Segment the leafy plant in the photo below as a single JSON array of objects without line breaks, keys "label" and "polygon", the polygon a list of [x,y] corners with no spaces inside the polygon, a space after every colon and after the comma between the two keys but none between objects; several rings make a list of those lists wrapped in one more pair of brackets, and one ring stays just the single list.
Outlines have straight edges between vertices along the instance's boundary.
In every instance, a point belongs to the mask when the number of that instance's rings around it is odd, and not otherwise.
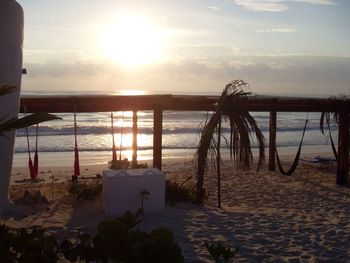
[{"label": "leafy plant", "polygon": [[144,201],[148,199],[148,197],[150,194],[150,192],[146,190],[142,190],[144,191],[141,191],[140,196],[141,200],[141,204],[140,213],[143,214],[144,212]]},{"label": "leafy plant", "polygon": [[0,262],[57,262],[62,260],[62,257],[71,262],[117,262],[140,263],[159,263],[163,262],[176,263],[184,262],[181,250],[174,240],[172,232],[170,230],[162,228],[156,228],[150,233],[143,232],[136,228],[141,221],[130,212],[126,212],[123,216],[115,219],[101,221],[97,228],[97,234],[93,236],[87,233],[78,232],[77,238],[73,241],[68,239],[63,241],[59,244],[55,236],[47,233],[43,229],[35,227],[28,229],[21,228],[12,230],[4,225],[0,225]]},{"label": "leafy plant", "polygon": [[69,187],[68,191],[76,200],[81,201],[85,201],[94,200],[102,195],[102,185],[99,181],[94,184],[86,184],[85,182],[81,182],[77,180],[72,182],[70,187]]},{"label": "leafy plant", "polygon": [[6,225],[1,225],[0,228],[0,262],[26,262],[30,263],[41,262],[55,262],[59,259],[58,255],[59,249],[58,243],[54,237],[45,233],[45,230],[35,227],[28,229],[23,228],[16,230],[10,230]]},{"label": "leafy plant", "polygon": [[139,163],[141,164],[136,164],[132,165],[133,170],[134,169],[143,168],[148,168],[148,164],[146,163]]},{"label": "leafy plant", "polygon": [[226,263],[238,253],[239,249],[237,248],[236,247],[233,251],[229,248],[224,246],[220,243],[214,243],[210,244],[206,242],[204,244],[207,250],[212,257],[214,259],[215,263]]},{"label": "leafy plant", "polygon": [[[251,93],[243,90],[248,87],[247,83],[241,80],[234,80],[226,85],[217,103],[216,108],[213,114],[202,129],[200,141],[196,153],[195,158],[197,162],[197,184],[196,203],[202,204],[204,199],[204,179],[205,169],[207,165],[207,160],[208,152],[210,152],[213,159],[216,159],[216,166],[218,174],[218,180],[220,183],[220,167],[221,161],[220,150],[221,126],[223,118],[229,122],[230,134],[230,138],[225,140],[229,147],[230,157],[235,160],[238,166],[243,169],[247,169],[251,167],[253,160],[253,155],[251,149],[251,139],[254,135],[258,144],[259,151],[258,170],[265,159],[264,142],[264,136],[254,119],[247,110],[241,107],[238,100],[248,97]],[[220,184],[218,184],[218,205],[220,208]]]},{"label": "leafy plant", "polygon": [[195,202],[196,192],[194,187],[188,186],[167,180],[166,183],[166,200],[169,204],[174,205],[178,202],[188,202],[193,203]]},{"label": "leafy plant", "polygon": [[126,169],[131,168],[135,169],[142,168],[148,168],[148,164],[146,163],[135,164],[131,165],[131,162],[126,158],[122,159],[124,160],[117,159],[109,161],[108,164],[109,169],[119,170],[120,169]]},{"label": "leafy plant", "polygon": [[8,226],[4,225],[0,225],[0,262],[14,262],[17,257],[16,252],[12,249],[15,236],[14,235],[10,230]]},{"label": "leafy plant", "polygon": [[184,262],[180,247],[174,241],[173,233],[169,230],[165,228],[156,228],[149,234],[135,244],[132,249],[132,260],[129,262],[135,262],[139,263],[143,262],[148,263],[161,263],[165,262],[174,263]]},{"label": "leafy plant", "polygon": [[68,261],[73,262],[81,261],[86,262],[94,261],[95,262],[104,262],[103,260],[99,261],[100,258],[95,247],[91,236],[87,233],[82,233],[79,231],[77,236],[77,240],[73,241],[69,240],[63,240],[60,245],[60,251]]},{"label": "leafy plant", "polygon": [[[62,119],[55,115],[47,113],[34,113],[21,118],[7,118],[7,116],[0,116],[0,136],[4,136],[4,132],[27,127],[43,122],[58,119]],[[8,94],[17,90],[17,86],[5,85],[0,85],[0,96],[2,96]]]},{"label": "leafy plant", "polygon": [[159,262],[179,263],[184,261],[180,248],[174,241],[173,236],[171,231],[163,228],[159,228],[155,229],[150,233],[143,232],[135,228],[141,221],[129,211],[125,213],[122,217],[110,220],[105,220],[100,222],[97,229],[97,234],[93,237],[86,234],[79,234],[77,242],[65,241],[61,243],[62,252],[67,260],[76,261],[78,258],[87,262],[117,262],[144,263]]},{"label": "leafy plant", "polygon": [[122,169],[128,169],[130,166],[130,161],[126,158],[122,160],[115,159],[117,160],[112,160],[108,162],[108,167],[111,169],[117,170]]}]

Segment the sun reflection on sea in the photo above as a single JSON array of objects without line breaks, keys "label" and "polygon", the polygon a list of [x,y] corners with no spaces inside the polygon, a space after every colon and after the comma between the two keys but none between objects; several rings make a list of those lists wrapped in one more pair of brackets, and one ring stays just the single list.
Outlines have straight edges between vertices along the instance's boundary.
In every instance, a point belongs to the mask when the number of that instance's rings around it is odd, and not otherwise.
[{"label": "sun reflection on sea", "polygon": [[147,92],[145,90],[131,89],[124,89],[116,91],[111,95],[115,95],[130,96],[143,95],[147,95]]}]

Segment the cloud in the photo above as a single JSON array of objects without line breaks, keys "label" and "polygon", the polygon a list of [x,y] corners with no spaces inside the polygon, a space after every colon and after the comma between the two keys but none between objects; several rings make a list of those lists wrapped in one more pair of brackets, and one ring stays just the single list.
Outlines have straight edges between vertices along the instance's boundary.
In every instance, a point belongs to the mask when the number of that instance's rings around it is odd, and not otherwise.
[{"label": "cloud", "polygon": [[221,9],[219,7],[215,6],[208,6],[208,8],[216,11],[220,11]]},{"label": "cloud", "polygon": [[81,77],[87,77],[95,74],[99,71],[106,71],[110,68],[104,64],[94,63],[78,62],[80,61],[72,62],[62,62],[58,60],[50,60],[43,63],[25,63],[24,65],[28,72],[28,76],[39,77],[44,75],[54,77],[60,77],[73,75]]},{"label": "cloud", "polygon": [[323,5],[336,5],[336,3],[332,0],[292,0],[290,1],[297,2],[306,3],[310,4]]},{"label": "cloud", "polygon": [[247,9],[253,11],[276,12],[279,12],[284,11],[288,9],[288,5],[284,4],[282,0],[235,0],[235,3],[240,6],[242,6]]},{"label": "cloud", "polygon": [[242,79],[250,83],[253,92],[258,93],[290,94],[337,95],[341,93],[350,93],[347,89],[350,78],[350,58],[318,56],[238,56],[232,55],[225,58],[214,58],[201,61],[187,59],[183,61],[162,63],[134,70],[127,70],[112,64],[84,63],[76,62],[64,63],[56,61],[52,61],[42,64],[27,64],[28,73],[23,80],[24,91],[42,90],[69,91],[98,91],[103,90],[116,91],[120,89],[142,89],[154,93],[170,93],[177,94],[182,93],[219,94],[226,83],[233,79]]},{"label": "cloud", "polygon": [[280,12],[285,11],[289,8],[287,4],[289,2],[296,2],[309,4],[320,5],[335,5],[336,3],[332,0],[234,0],[234,2],[238,5],[243,7],[251,11],[256,11],[256,12],[260,11],[265,12]]},{"label": "cloud", "polygon": [[268,29],[257,29],[256,32],[265,33],[295,33],[298,31],[294,28],[270,28]]}]

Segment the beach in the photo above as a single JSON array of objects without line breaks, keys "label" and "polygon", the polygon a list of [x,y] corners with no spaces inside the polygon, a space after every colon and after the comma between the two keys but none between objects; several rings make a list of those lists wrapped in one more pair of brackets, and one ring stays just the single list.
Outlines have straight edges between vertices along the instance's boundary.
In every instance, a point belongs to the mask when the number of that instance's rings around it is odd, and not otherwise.
[{"label": "beach", "polygon": [[[337,186],[335,182],[336,164],[332,162],[312,163],[302,161],[293,176],[284,176],[276,172],[267,171],[266,164],[258,173],[254,170],[240,171],[228,160],[224,160],[222,168],[222,209],[217,208],[216,172],[209,168],[205,180],[205,186],[208,197],[203,207],[188,203],[178,203],[174,206],[167,205],[162,213],[147,213],[141,217],[141,229],[149,231],[157,227],[165,227],[172,230],[185,258],[185,262],[212,262],[204,246],[204,242],[219,242],[231,248],[239,247],[239,252],[235,257],[236,262],[348,262],[350,258],[348,247],[350,232],[350,195],[349,188]],[[93,233],[99,221],[106,218],[101,200],[82,202],[74,201],[67,191],[73,170],[70,166],[43,167],[40,175],[45,181],[38,183],[31,183],[23,177],[29,178],[27,167],[14,167],[11,185],[11,198],[19,201],[25,190],[39,190],[49,202],[32,205],[18,204],[15,211],[3,218],[3,222],[12,227],[25,227],[40,225],[62,238],[75,236],[77,229]],[[193,161],[189,158],[163,159],[163,169],[168,180],[182,182],[192,175],[189,185],[195,182],[195,170]],[[101,174],[107,164],[81,165],[82,176],[88,184],[95,182],[96,174]],[[282,156],[286,166],[292,161],[293,155],[287,151]],[[310,160],[316,155],[306,151],[301,157]],[[53,189],[51,184],[52,174],[56,180]],[[54,193],[52,201],[52,189]]]},{"label": "beach", "polygon": [[[180,247],[186,263],[213,262],[210,254],[228,254],[239,251],[230,262],[329,262],[350,263],[350,179],[349,175],[350,107],[349,83],[350,79],[349,19],[350,1],[324,0],[245,0],[223,1],[48,1],[0,0],[0,147],[0,262],[62,262],[107,261],[169,263],[169,258],[181,262]],[[119,218],[109,216],[118,209],[124,211],[131,207],[135,215],[127,213]],[[131,167],[140,170],[105,173],[110,168],[127,169]],[[229,157],[237,157],[243,170]],[[214,259],[219,263],[227,263],[224,255],[222,260]],[[179,203],[172,200],[174,196],[182,199]]]}]

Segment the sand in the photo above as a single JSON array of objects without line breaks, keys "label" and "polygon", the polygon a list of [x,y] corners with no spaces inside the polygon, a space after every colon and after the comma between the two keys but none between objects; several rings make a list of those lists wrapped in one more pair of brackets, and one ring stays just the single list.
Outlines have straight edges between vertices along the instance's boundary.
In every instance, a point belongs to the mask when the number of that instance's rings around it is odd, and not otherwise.
[{"label": "sand", "polygon": [[[225,161],[223,165],[222,186],[222,209],[217,208],[216,187],[216,174],[212,171],[207,172],[205,185],[208,196],[205,206],[184,203],[168,206],[160,213],[146,213],[142,218],[141,228],[148,231],[156,227],[166,227],[172,230],[182,250],[186,262],[212,262],[204,246],[204,241],[218,241],[232,248],[239,247],[239,251],[234,260],[238,262],[350,262],[349,242],[350,238],[350,188],[335,186],[335,162],[314,164],[302,162],[294,175],[288,177],[275,172],[266,171],[265,166],[258,174],[254,171],[237,171],[230,161]],[[48,204],[44,202],[33,205],[17,205],[16,210],[3,218],[3,222],[13,227],[39,225],[46,228],[62,237],[75,236],[76,229],[93,232],[99,220],[107,218],[103,210],[101,200],[84,203],[75,201],[67,193],[68,182],[72,173],[71,167],[56,167],[46,168],[41,175],[46,181],[39,183],[31,183],[23,180],[27,173],[25,168],[16,167],[12,178],[11,197],[18,200],[26,189],[39,189],[48,200]],[[194,179],[195,170],[191,160],[166,160],[163,169],[169,179],[181,182],[192,174]],[[96,166],[85,166],[81,169],[84,177],[95,178],[107,165]],[[60,179],[54,185],[54,198],[52,201],[50,178],[51,174]],[[85,179],[90,183],[94,183],[95,179]]]}]

